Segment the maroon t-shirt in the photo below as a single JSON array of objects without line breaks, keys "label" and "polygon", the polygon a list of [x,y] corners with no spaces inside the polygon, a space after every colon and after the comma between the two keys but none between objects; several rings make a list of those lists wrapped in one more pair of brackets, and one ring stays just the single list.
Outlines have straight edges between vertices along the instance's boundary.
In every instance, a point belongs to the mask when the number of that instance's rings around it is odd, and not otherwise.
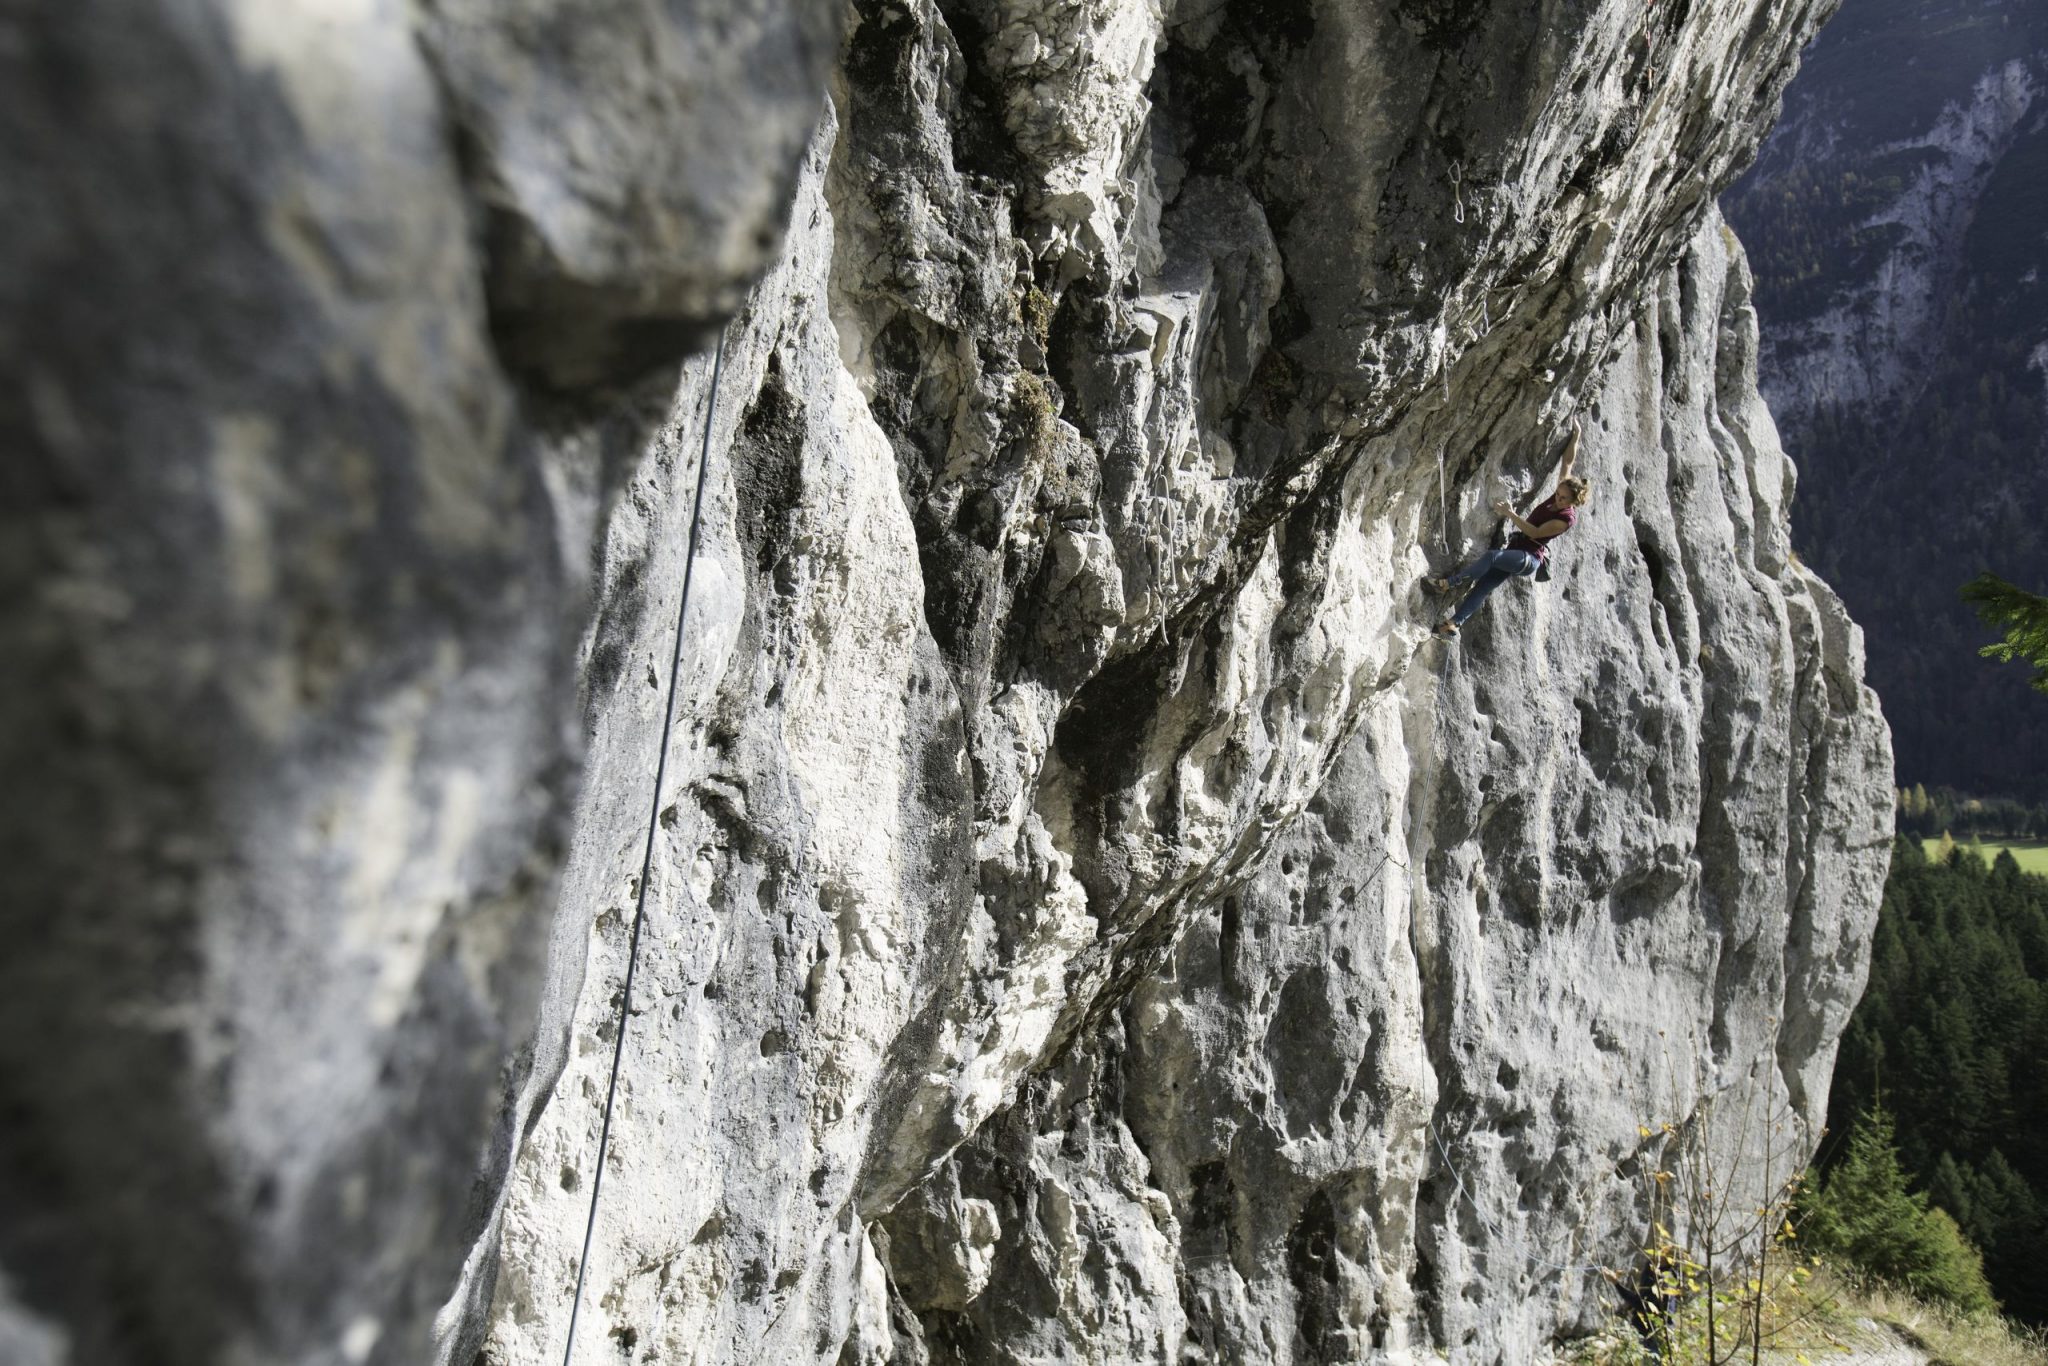
[{"label": "maroon t-shirt", "polygon": [[[1525,519],[1532,525],[1540,527],[1552,521],[1563,521],[1568,531],[1575,522],[1577,513],[1576,507],[1559,504],[1556,494],[1536,507]],[[1542,559],[1547,558],[1546,542],[1565,533],[1561,531],[1540,540],[1518,530],[1507,542],[1507,547],[1531,553]]]}]

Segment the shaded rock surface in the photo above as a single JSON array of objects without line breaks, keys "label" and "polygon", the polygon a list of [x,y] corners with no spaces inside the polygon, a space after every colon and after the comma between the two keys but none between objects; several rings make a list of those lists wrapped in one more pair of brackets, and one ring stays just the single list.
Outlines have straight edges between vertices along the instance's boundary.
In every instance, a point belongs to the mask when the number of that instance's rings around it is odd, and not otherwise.
[{"label": "shaded rock surface", "polygon": [[[1790,475],[1755,391],[1747,276],[1712,210],[1825,5],[1031,3],[855,4],[821,121],[801,79],[732,82],[727,62],[832,58],[830,27],[808,12],[631,3],[279,8],[189,2],[116,34],[96,4],[27,22],[5,117],[34,136],[8,317],[65,316],[55,346],[8,331],[9,425],[37,457],[7,474],[8,657],[51,681],[6,693],[9,957],[3,987],[7,1331],[90,1361],[559,1360],[581,1250],[672,657],[680,690],[578,1360],[1348,1359],[1380,1348],[1514,1362],[1594,1310],[1584,1267],[1625,1260],[1645,1214],[1625,1171],[1645,1108],[1678,1125],[1745,1085],[1810,1125],[1862,966],[1883,863],[1889,756],[1850,622],[1783,544]],[[1534,493],[1579,407],[1598,496],[1548,584],[1505,591],[1456,650],[1430,643],[1418,577],[1486,544],[1490,498]],[[91,278],[122,251],[91,229],[108,201],[152,227],[132,277]],[[107,127],[66,124],[58,58],[92,74]],[[705,432],[711,460],[684,636],[673,639]],[[674,368],[766,265],[709,356]],[[138,301],[193,335],[132,331]]]}]

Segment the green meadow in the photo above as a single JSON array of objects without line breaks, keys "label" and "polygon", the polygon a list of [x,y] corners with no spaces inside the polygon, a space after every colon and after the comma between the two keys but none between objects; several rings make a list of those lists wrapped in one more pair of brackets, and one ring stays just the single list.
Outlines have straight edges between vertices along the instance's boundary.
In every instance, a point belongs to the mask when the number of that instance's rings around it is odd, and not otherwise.
[{"label": "green meadow", "polygon": [[[2009,850],[2024,872],[2048,877],[2048,842],[2023,841],[2017,842],[1972,843],[1956,840],[1957,847],[1981,858],[1988,866],[2002,850]],[[1930,861],[1937,858],[1941,839],[1923,839],[1922,847]]]}]

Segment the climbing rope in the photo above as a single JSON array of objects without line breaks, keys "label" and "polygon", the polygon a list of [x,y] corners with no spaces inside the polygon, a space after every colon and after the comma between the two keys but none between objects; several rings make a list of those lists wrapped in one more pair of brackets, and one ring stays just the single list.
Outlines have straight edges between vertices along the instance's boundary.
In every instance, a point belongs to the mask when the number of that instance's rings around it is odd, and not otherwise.
[{"label": "climbing rope", "polygon": [[1445,455],[1448,437],[1439,443],[1437,455],[1439,482],[1440,519],[1439,534],[1442,545],[1447,552],[1452,549],[1451,542],[1451,517],[1447,491],[1447,483],[1445,465]]},{"label": "climbing rope", "polygon": [[616,1021],[614,1051],[609,1073],[587,1219],[563,1358],[564,1366],[571,1362],[582,1296],[590,1260],[631,1005],[638,946],[641,939],[670,745],[693,572],[700,536],[701,511],[726,337],[722,328],[714,356],[693,502],[650,813],[628,949],[628,958]]}]

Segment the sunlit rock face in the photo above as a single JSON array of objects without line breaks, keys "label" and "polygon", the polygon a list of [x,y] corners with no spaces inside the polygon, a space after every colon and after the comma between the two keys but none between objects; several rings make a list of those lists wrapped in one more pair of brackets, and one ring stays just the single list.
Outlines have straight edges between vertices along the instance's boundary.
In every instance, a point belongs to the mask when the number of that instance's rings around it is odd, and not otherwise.
[{"label": "sunlit rock face", "polygon": [[[30,782],[4,799],[29,852],[3,874],[25,952],[7,961],[9,1198],[38,1214],[1,1243],[9,1332],[80,1360],[556,1361],[567,1337],[637,903],[647,908],[575,1353],[578,1360],[1342,1360],[1403,1351],[1520,1362],[1597,1310],[1596,1265],[1624,1264],[1641,1228],[1639,1127],[1743,1086],[1802,1123],[1817,1115],[1883,870],[1889,758],[1852,624],[1784,546],[1790,474],[1756,394],[1747,276],[1709,201],[1757,139],[1820,5],[1405,5],[855,4],[841,45],[820,14],[644,3],[213,8],[194,1],[117,40],[83,18],[37,21],[31,42],[107,71],[173,53],[197,85],[106,108],[128,143],[67,127],[43,86],[9,97],[36,132],[132,150],[168,291],[211,192],[245,210],[181,294],[194,339],[158,357],[116,299],[40,356],[13,330],[30,497],[10,505],[8,641],[63,686],[9,691],[5,745]],[[1545,584],[1510,584],[1455,646],[1432,642],[1420,579],[1487,544],[1491,499],[1535,493],[1578,411],[1596,497]],[[5,288],[103,300],[89,233],[27,234]],[[33,168],[80,203],[113,191],[82,158]],[[675,643],[701,449],[709,454],[686,619]],[[679,697],[663,792],[652,791],[672,658]],[[275,126],[276,148],[224,149],[221,128]],[[163,125],[187,154],[152,166],[142,128]],[[52,1066],[51,1032],[73,1034],[92,1067]]]},{"label": "sunlit rock face", "polygon": [[[1594,387],[1596,425],[1581,463],[1600,491],[1553,580],[1494,602],[1456,653],[1430,648],[1370,703],[1327,779],[1250,878],[1196,918],[1162,972],[1142,983],[881,1226],[921,1251],[895,1268],[932,1360],[1365,1360],[1447,1346],[1457,1359],[1533,1362],[1555,1335],[1593,1326],[1614,1301],[1602,1270],[1625,1268],[1652,1215],[1646,1200],[1666,1131],[1718,1107],[1717,1162],[1743,1156],[1743,1200],[1819,1128],[1834,1044],[1856,997],[1887,844],[1885,730],[1860,676],[1859,635],[1827,588],[1788,557],[1784,521],[1791,474],[1754,387],[1755,327],[1741,258],[1723,229],[1710,223],[1652,292],[1619,357]],[[928,1289],[924,1249],[979,1207],[1000,1227],[985,1291],[963,1307]]]}]

